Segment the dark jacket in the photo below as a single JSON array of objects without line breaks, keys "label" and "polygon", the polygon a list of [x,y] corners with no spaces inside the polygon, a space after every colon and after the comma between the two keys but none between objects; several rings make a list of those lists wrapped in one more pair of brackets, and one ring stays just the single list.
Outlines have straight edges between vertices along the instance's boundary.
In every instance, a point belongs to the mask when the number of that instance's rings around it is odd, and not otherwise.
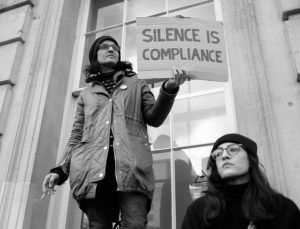
[{"label": "dark jacket", "polygon": [[117,184],[117,191],[135,191],[143,193],[150,199],[152,199],[154,188],[154,176],[152,166],[153,161],[147,131],[147,124],[151,126],[157,127],[163,123],[167,116],[173,104],[176,94],[168,94],[165,90],[161,88],[160,93],[156,101],[145,81],[137,79],[137,75],[126,75],[124,71],[119,71],[113,76],[116,81],[116,86],[111,96],[99,82],[93,82],[80,93],[78,99],[74,122],[71,134],[66,149],[66,158],[64,162],[61,166],[65,174],[69,175],[70,183],[74,198],[78,200],[94,198],[96,190],[96,183],[105,177],[106,164],[109,147],[110,131],[111,129],[114,137],[113,145],[115,162],[115,172]]},{"label": "dark jacket", "polygon": [[[201,197],[194,202],[190,205],[187,211],[181,228],[184,229],[247,229],[250,222],[243,216],[242,209],[241,201],[243,192],[246,188],[237,186],[230,190],[230,195],[226,195],[226,206],[227,204],[226,213],[223,219],[216,222],[211,222],[210,226],[207,226],[204,222],[203,213],[205,204],[207,200],[206,196]],[[264,220],[260,222],[255,222],[255,229],[300,229],[300,212],[298,208],[294,202],[280,194],[278,194],[276,203],[277,203],[279,207],[277,212],[274,218]]]}]

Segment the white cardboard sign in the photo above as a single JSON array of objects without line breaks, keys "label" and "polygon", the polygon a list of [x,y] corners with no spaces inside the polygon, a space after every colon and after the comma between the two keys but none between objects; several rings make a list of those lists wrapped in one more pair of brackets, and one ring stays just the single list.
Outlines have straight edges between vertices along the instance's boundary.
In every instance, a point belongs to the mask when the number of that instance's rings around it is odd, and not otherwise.
[{"label": "white cardboard sign", "polygon": [[172,67],[181,68],[187,71],[190,77],[196,79],[224,82],[228,80],[227,65],[224,36],[222,22],[210,21],[194,18],[149,17],[137,18],[137,53],[138,75],[140,79],[173,78]]}]

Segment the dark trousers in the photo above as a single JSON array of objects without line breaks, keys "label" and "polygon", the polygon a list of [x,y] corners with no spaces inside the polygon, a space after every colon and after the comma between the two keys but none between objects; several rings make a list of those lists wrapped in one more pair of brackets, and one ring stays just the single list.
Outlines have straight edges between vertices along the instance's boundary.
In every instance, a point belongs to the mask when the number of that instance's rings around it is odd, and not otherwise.
[{"label": "dark trousers", "polygon": [[115,192],[117,184],[115,178],[113,151],[109,149],[109,157],[108,155],[106,174],[105,178],[97,184],[96,197],[95,199],[81,200],[80,203],[80,207],[87,216],[89,221],[89,229],[112,229],[112,223],[118,221],[120,215],[121,224],[120,228],[125,229],[145,229],[148,221],[147,218],[147,207],[148,201],[146,196],[142,194],[134,192]]},{"label": "dark trousers", "polygon": [[145,229],[147,222],[147,198],[143,194],[128,192],[117,192],[109,198],[106,196],[90,200],[85,200],[85,202],[82,209],[88,217],[90,229],[112,229],[112,224],[116,219],[116,213],[120,211],[121,229]]}]

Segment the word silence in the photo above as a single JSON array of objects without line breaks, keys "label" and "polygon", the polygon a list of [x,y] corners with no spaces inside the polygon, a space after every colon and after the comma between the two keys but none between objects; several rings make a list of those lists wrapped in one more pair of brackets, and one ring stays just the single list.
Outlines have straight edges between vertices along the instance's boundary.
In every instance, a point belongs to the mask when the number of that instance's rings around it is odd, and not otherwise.
[{"label": "word silence", "polygon": [[[201,42],[201,41],[200,37],[201,33],[200,29],[180,28],[182,29],[174,28],[167,28],[163,29],[144,29],[142,32],[143,38],[143,42],[160,42],[181,41],[186,41]],[[206,42],[208,43],[212,43],[216,44],[220,42],[220,38],[218,36],[218,32],[216,31],[206,31]]]}]

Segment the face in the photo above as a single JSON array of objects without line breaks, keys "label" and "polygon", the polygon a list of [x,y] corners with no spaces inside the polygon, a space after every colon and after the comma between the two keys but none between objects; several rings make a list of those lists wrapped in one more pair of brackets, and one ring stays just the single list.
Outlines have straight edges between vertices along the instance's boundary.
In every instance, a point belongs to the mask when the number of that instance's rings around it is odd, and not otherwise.
[{"label": "face", "polygon": [[[249,179],[249,160],[247,152],[241,147],[240,146],[240,150],[237,154],[233,155],[229,155],[227,151],[223,149],[223,154],[220,159],[216,160],[216,164],[218,172],[221,178],[225,180],[227,184],[240,184],[245,183],[250,180]],[[228,147],[228,145],[236,144],[231,142],[227,142],[218,146],[218,148],[220,148],[224,149]]]},{"label": "face", "polygon": [[[97,52],[97,58],[98,62],[102,65],[110,66],[114,66],[118,63],[119,59],[119,54],[117,50],[115,50],[111,47],[110,46],[108,50],[99,48]],[[113,41],[107,40],[106,40],[100,44],[100,47],[104,45],[112,45],[116,46],[116,45]]]}]

